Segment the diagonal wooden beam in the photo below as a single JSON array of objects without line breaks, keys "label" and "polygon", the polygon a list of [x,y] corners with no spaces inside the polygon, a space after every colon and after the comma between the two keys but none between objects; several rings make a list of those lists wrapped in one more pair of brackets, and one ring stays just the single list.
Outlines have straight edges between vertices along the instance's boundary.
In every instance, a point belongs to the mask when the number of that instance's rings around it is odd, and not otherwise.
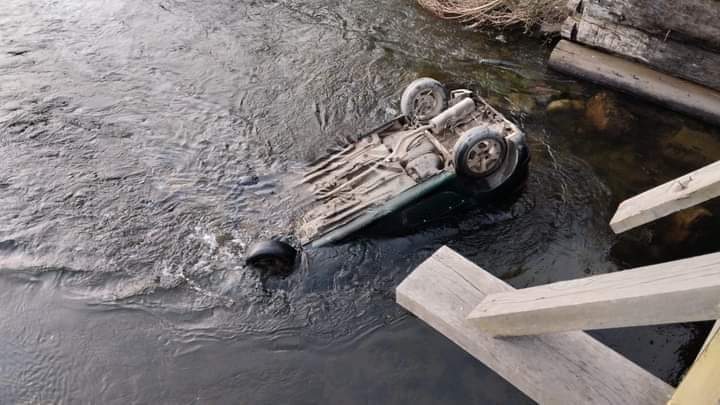
[{"label": "diagonal wooden beam", "polygon": [[716,320],[705,341],[702,347],[698,353],[698,357],[701,355],[708,346],[710,342],[714,337],[720,330],[720,320]]},{"label": "diagonal wooden beam", "polygon": [[720,403],[720,384],[718,380],[720,373],[720,334],[715,334],[708,343],[706,348],[702,351],[676,390],[668,404],[671,405],[716,405]]},{"label": "diagonal wooden beam", "polygon": [[622,202],[610,222],[611,227],[615,233],[620,233],[655,220],[681,210],[698,204],[713,198],[720,196],[720,160],[695,171],[654,188]]},{"label": "diagonal wooden beam", "polygon": [[469,312],[488,294],[513,290],[508,285],[444,246],[417,268],[401,283],[396,292],[397,302],[482,362],[534,400],[542,404],[660,404],[668,400],[672,392],[671,387],[645,370],[583,332],[571,332],[552,335],[504,339],[496,339],[465,319]]},{"label": "diagonal wooden beam", "polygon": [[719,319],[720,315],[720,252],[687,259],[579,279],[559,282],[514,291],[500,292],[488,295],[468,316],[468,321],[490,334],[503,336],[535,334],[574,330],[586,330]]}]

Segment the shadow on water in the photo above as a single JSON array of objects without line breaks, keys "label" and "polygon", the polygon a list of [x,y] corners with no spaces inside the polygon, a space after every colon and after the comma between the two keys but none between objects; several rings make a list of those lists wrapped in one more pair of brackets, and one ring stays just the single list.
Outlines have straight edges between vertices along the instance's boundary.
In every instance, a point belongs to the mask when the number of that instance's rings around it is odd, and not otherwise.
[{"label": "shadow on water", "polygon": [[[384,4],[368,1],[138,1],[35,2],[11,0],[0,18],[0,303],[0,346],[8,353],[0,362],[0,402],[93,402],[390,403],[528,403],[527,398],[394,303],[394,288],[410,271],[442,245],[448,245],[518,288],[612,271],[718,249],[713,238],[700,245],[666,238],[660,224],[615,237],[606,225],[618,201],[720,156],[717,130],[621,96],[629,130],[621,136],[607,136],[590,127],[584,109],[545,112],[554,100],[589,102],[599,90],[546,71],[547,44],[520,36],[507,41],[434,19],[408,1]],[[243,265],[243,253],[252,240],[291,233],[302,208],[294,185],[305,164],[331,146],[396,114],[402,85],[423,74],[472,87],[522,125],[529,136],[533,158],[527,189],[516,199],[489,209],[478,209],[403,236],[363,236],[343,244],[308,252],[299,271],[265,286],[256,273]],[[599,331],[596,336],[665,380],[676,382],[703,336],[705,325],[691,324]],[[706,143],[682,149],[688,139],[699,139]]]}]

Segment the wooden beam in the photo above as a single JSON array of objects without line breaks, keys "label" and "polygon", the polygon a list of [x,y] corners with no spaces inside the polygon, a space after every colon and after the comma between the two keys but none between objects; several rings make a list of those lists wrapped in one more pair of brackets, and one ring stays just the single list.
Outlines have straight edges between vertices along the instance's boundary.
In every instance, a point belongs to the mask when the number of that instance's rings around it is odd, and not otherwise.
[{"label": "wooden beam", "polygon": [[582,16],[574,15],[567,19],[561,31],[563,38],[643,63],[659,71],[709,87],[720,90],[720,72],[717,68],[720,64],[720,54],[691,45],[682,43],[651,35],[638,29],[589,16],[585,12]]},{"label": "wooden beam", "polygon": [[561,40],[552,52],[549,61],[550,67],[564,73],[578,77],[653,101],[674,110],[692,115],[714,124],[720,125],[720,93],[702,86],[658,72],[637,63],[629,61],[567,41]]},{"label": "wooden beam", "polygon": [[720,334],[715,334],[705,350],[700,355],[681,382],[668,404],[671,405],[715,405],[720,404],[720,384],[718,379],[720,375]]},{"label": "wooden beam", "polygon": [[710,342],[720,329],[720,321],[716,320],[704,343],[702,347],[698,353],[698,357],[703,353],[708,346]]},{"label": "wooden beam", "polygon": [[550,336],[496,339],[465,320],[466,316],[487,294],[512,290],[507,284],[462,257],[447,247],[443,247],[411,273],[396,290],[397,302],[481,361],[538,403],[547,404],[658,404],[667,401],[673,389],[659,379],[583,332],[562,333]]},{"label": "wooden beam", "polygon": [[670,181],[622,202],[610,222],[611,227],[615,233],[620,233],[655,220],[681,210],[720,196],[720,160],[679,178]]},{"label": "wooden beam", "polygon": [[720,50],[720,2],[712,0],[584,0],[582,15],[612,22],[619,25],[629,26],[666,40],[697,44],[709,49]]},{"label": "wooden beam", "polygon": [[553,283],[535,287],[489,295],[470,313],[468,320],[490,334],[506,336],[537,334],[575,330],[586,330],[720,319],[720,252],[687,259],[578,279]]}]

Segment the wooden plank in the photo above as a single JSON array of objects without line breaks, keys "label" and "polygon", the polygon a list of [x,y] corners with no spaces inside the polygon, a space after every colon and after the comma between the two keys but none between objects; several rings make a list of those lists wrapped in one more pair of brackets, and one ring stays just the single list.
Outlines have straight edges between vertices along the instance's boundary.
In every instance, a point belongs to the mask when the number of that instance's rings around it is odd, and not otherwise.
[{"label": "wooden plank", "polygon": [[621,91],[636,95],[678,111],[693,115],[711,123],[720,125],[720,93],[716,91],[656,71],[636,63],[629,61],[567,41],[561,40],[551,54],[549,61],[551,67],[559,71],[617,89]]},{"label": "wooden plank", "polygon": [[698,357],[703,353],[708,346],[709,343],[717,333],[720,329],[720,321],[716,320],[704,343],[702,347],[698,353]]},{"label": "wooden plank", "polygon": [[668,404],[671,405],[715,405],[720,404],[720,334],[715,334],[707,347],[691,367],[689,371],[680,384]]},{"label": "wooden plank", "polygon": [[720,319],[720,252],[697,257],[584,278],[559,282],[508,292],[501,292],[489,295],[470,313],[468,320],[483,330],[493,335],[512,336],[575,330],[586,330]]},{"label": "wooden plank", "polygon": [[622,202],[610,222],[611,227],[615,233],[620,233],[655,220],[681,210],[720,196],[720,160],[679,178],[675,179]]},{"label": "wooden plank", "polygon": [[591,17],[612,22],[619,25],[629,26],[666,40],[696,44],[709,49],[720,50],[720,2],[715,0],[584,0],[582,14]]},{"label": "wooden plank", "polygon": [[411,273],[396,290],[397,302],[495,371],[535,401],[545,404],[657,404],[667,401],[672,392],[672,388],[654,376],[583,332],[564,333],[548,336],[496,339],[465,320],[466,316],[487,294],[513,289],[508,285],[462,257],[447,247],[443,247]]},{"label": "wooden plank", "polygon": [[562,34],[566,39],[622,56],[647,65],[659,71],[715,89],[720,90],[720,60],[720,54],[694,46],[658,37],[628,26],[615,24],[609,21],[598,19],[584,14],[569,18],[562,30]]}]

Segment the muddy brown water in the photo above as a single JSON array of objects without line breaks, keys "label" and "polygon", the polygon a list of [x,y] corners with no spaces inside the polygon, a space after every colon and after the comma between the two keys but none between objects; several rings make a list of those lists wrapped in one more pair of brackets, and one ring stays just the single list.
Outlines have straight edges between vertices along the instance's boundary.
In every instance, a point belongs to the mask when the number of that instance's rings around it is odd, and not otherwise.
[{"label": "muddy brown water", "polygon": [[[649,226],[619,238],[606,226],[618,201],[718,157],[718,130],[622,96],[619,108],[628,112],[622,135],[596,133],[581,110],[547,114],[546,105],[557,98],[587,101],[599,90],[546,70],[549,47],[542,39],[479,33],[431,17],[411,2],[346,1],[114,0],[54,1],[6,0],[0,13],[0,349],[0,403],[345,403],[530,403],[527,397],[394,303],[394,287],[437,248],[446,244],[518,288],[717,250],[716,238],[668,245],[662,226]],[[365,130],[394,115],[403,84],[425,75],[474,87],[528,132],[533,158],[527,190],[515,202],[489,210],[476,210],[417,232],[395,237],[361,237],[343,244],[306,253],[303,266],[288,278],[267,284],[242,264],[246,246],[259,237],[290,234],[298,212],[297,196],[291,186],[306,162],[346,136]],[[670,383],[676,383],[705,336],[707,324],[685,324],[592,332],[594,336]],[[679,147],[684,139],[700,139],[688,148]]]}]

